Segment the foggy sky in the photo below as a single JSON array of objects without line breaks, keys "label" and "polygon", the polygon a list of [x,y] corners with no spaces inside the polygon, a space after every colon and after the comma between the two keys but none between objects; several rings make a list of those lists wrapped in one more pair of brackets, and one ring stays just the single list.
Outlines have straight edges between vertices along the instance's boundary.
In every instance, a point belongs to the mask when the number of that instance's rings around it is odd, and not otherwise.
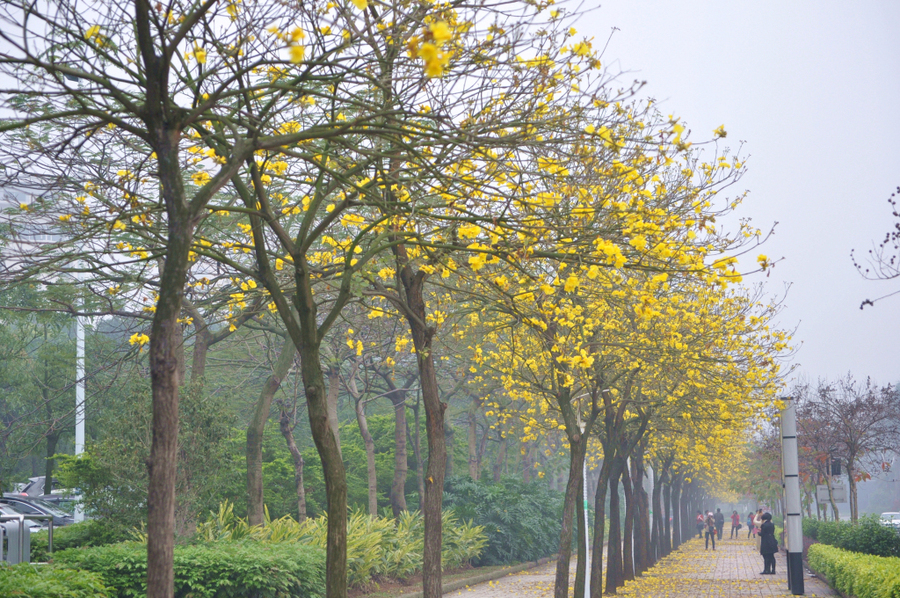
[{"label": "foggy sky", "polygon": [[[871,376],[876,383],[900,382],[900,294],[860,311],[860,302],[900,290],[900,281],[866,282],[852,266],[851,248],[864,255],[894,224],[887,200],[900,181],[900,2],[773,1],[727,2],[708,0],[610,0],[578,20],[575,27],[599,48],[610,42],[601,60],[612,71],[626,71],[620,81],[647,80],[642,93],[659,101],[662,114],[680,116],[698,141],[710,139],[715,128],[724,123],[732,149],[742,140],[749,170],[734,191],[751,191],[737,215],[751,217],[754,225],[765,230],[777,221],[776,234],[760,250],[771,258],[784,258],[767,277],[759,274],[744,279],[750,283],[765,280],[770,295],[780,295],[790,283],[780,321],[781,328],[796,328],[795,379],[837,378],[849,372],[859,379]],[[741,259],[745,269],[752,269],[752,256]]]}]

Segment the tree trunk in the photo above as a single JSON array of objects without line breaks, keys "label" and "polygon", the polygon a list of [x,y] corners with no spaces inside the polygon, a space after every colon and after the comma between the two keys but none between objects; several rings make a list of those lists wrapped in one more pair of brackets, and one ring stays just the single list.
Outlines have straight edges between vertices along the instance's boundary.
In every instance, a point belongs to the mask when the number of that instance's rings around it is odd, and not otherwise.
[{"label": "tree trunk", "polygon": [[498,450],[496,460],[493,467],[493,482],[497,483],[501,480],[503,464],[505,463],[507,455],[507,439],[504,434],[500,431]]},{"label": "tree trunk", "polygon": [[609,594],[615,594],[617,589],[624,583],[623,571],[624,567],[622,559],[622,541],[619,490],[619,483],[624,467],[624,459],[617,456],[613,458],[613,462],[611,466],[611,474],[609,480],[609,538],[607,544],[607,569],[605,591]]},{"label": "tree trunk", "polygon": [[649,498],[647,493],[644,489],[644,479],[646,472],[643,459],[643,447],[639,444],[632,458],[632,482],[634,489],[636,511],[634,539],[634,559],[635,575],[640,575],[652,566],[652,555],[650,550],[651,542],[650,529]]},{"label": "tree trunk", "polygon": [[414,410],[414,429],[413,444],[414,456],[416,463],[416,471],[418,490],[418,494],[420,509],[424,501],[424,478],[420,439],[420,407],[419,396],[417,396],[417,401]]},{"label": "tree trunk", "polygon": [[587,553],[587,543],[585,537],[585,506],[583,498],[585,481],[582,474],[579,484],[575,515],[577,523],[576,527],[577,533],[577,556],[576,573],[574,583],[574,598],[584,598],[584,585],[586,573]]},{"label": "tree trunk", "polygon": [[[406,390],[393,389],[388,396],[394,406],[394,436],[395,446],[394,473],[391,488],[391,506],[395,519],[402,512],[407,510],[407,505],[405,497],[405,491],[408,469],[407,442]],[[419,458],[418,449],[415,449],[415,456],[417,463]]]},{"label": "tree trunk", "polygon": [[594,499],[595,503],[594,532],[592,543],[592,549],[590,575],[590,581],[591,598],[600,598],[603,590],[602,578],[603,564],[603,547],[605,535],[606,515],[606,498],[610,479],[612,459],[604,457],[603,463],[598,474],[598,483]]},{"label": "tree trunk", "polygon": [[286,412],[282,411],[279,423],[281,432],[286,441],[288,449],[292,457],[294,468],[295,484],[298,503],[298,521],[303,523],[307,518],[307,510],[303,475],[304,461],[301,453],[295,442],[292,431],[293,427],[292,419]]},{"label": "tree trunk", "polygon": [[561,526],[559,550],[556,566],[556,573],[554,591],[554,598],[567,598],[568,592],[569,569],[570,565],[573,529],[573,520],[576,510],[576,502],[579,498],[578,494],[585,455],[586,443],[580,434],[569,438],[570,450],[570,457],[569,476],[564,495],[564,506]]},{"label": "tree trunk", "polygon": [[532,465],[530,458],[530,449],[527,445],[523,445],[521,452],[522,459],[523,477],[523,482],[526,484],[530,483],[531,479],[531,475]]},{"label": "tree trunk", "polygon": [[666,480],[663,489],[664,517],[663,523],[662,546],[662,556],[668,556],[676,546],[673,541],[673,529],[672,522],[674,518],[672,508],[671,493],[671,484],[669,480]]},{"label": "tree trunk", "polygon": [[650,564],[657,562],[662,556],[662,537],[663,531],[661,503],[661,485],[658,464],[654,462],[653,471],[653,486],[651,494],[652,514],[653,512],[650,545]]},{"label": "tree trunk", "polygon": [[[165,266],[161,268],[158,299],[151,326],[149,356],[152,398],[152,438],[148,463],[147,598],[171,598],[174,593],[173,560],[174,556],[175,500],[179,420],[180,355],[183,342],[179,321],[188,267],[188,258],[194,231],[194,219],[185,200],[182,174],[178,160],[179,132],[158,113],[146,118],[154,139],[153,148],[158,156],[161,193],[166,207],[168,235],[165,256]],[[158,57],[144,55],[150,83],[147,91],[149,111],[157,110],[163,90],[157,88],[161,65]],[[138,3],[137,20],[149,26],[149,4]]]},{"label": "tree trunk", "polygon": [[445,412],[445,415],[443,425],[443,429],[446,452],[445,477],[452,477],[454,474],[453,464],[454,442],[455,432]]},{"label": "tree trunk", "polygon": [[480,402],[477,398],[473,398],[473,408],[469,411],[467,419],[468,428],[467,433],[468,461],[468,469],[470,478],[474,481],[477,481],[479,476],[479,465],[477,435],[477,414],[476,410]]},{"label": "tree trunk", "polygon": [[638,511],[634,504],[635,500],[630,473],[627,461],[622,470],[622,476],[623,492],[626,503],[623,534],[623,581],[633,580],[635,575],[634,570],[634,541],[635,521]]},{"label": "tree trunk", "polygon": [[[423,567],[423,598],[440,598],[442,594],[441,589],[442,570],[441,559],[442,537],[442,497],[447,456],[444,432],[444,412],[447,405],[440,400],[433,358],[432,336],[433,330],[418,326],[410,321],[412,335],[416,348],[423,402],[426,414],[426,433],[428,444],[429,456],[424,483],[424,500],[422,506],[424,518]],[[425,321],[424,302],[421,302],[421,321]],[[417,299],[421,301],[421,293]]]},{"label": "tree trunk", "polygon": [[340,448],[340,440],[338,410],[338,406],[340,383],[340,367],[333,366],[328,369],[327,384],[327,402],[328,418],[339,450]]},{"label": "tree trunk", "polygon": [[55,422],[52,422],[51,432],[47,433],[46,440],[47,443],[46,448],[45,478],[43,490],[45,494],[52,494],[52,483],[55,461],[53,458],[57,451],[58,441],[60,437],[60,432],[55,429]]},{"label": "tree trunk", "polygon": [[196,332],[194,339],[191,364],[191,384],[198,384],[205,378],[205,370],[211,338],[206,322],[198,319],[197,315],[193,316]]},{"label": "tree trunk", "polygon": [[368,514],[373,517],[377,516],[377,474],[375,464],[375,446],[373,438],[368,429],[365,411],[365,405],[363,400],[359,399],[355,400],[357,422],[364,442],[367,460],[368,500]]},{"label": "tree trunk", "polygon": [[296,354],[296,348],[291,340],[287,338],[282,345],[272,372],[264,384],[257,401],[253,416],[246,431],[246,452],[248,507],[248,521],[250,525],[262,525],[264,521],[264,493],[262,475],[262,446],[265,429],[270,413],[272,401],[283,380],[290,370]]},{"label": "tree trunk", "polygon": [[675,478],[672,488],[671,496],[672,506],[672,551],[676,550],[680,545],[684,541],[689,537],[684,535],[685,530],[682,520],[682,512],[680,499],[681,493],[682,478],[680,475]]}]

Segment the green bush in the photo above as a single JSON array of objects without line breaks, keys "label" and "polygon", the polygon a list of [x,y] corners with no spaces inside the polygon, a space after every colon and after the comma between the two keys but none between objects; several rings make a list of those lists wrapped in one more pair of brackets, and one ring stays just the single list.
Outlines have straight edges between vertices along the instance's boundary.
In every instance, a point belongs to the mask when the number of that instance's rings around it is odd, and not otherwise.
[{"label": "green bush", "polygon": [[[418,512],[405,512],[396,520],[389,516],[371,517],[360,511],[355,511],[348,518],[347,535],[348,582],[352,586],[366,586],[377,578],[405,579],[421,571],[424,529],[423,516]],[[327,534],[327,519],[325,515],[299,523],[289,517],[272,520],[267,516],[263,526],[250,526],[247,520],[235,515],[231,503],[222,503],[219,510],[198,526],[195,542],[233,541],[246,539],[266,543],[299,543],[324,548]],[[483,550],[487,541],[483,528],[468,521],[460,521],[454,513],[445,510],[442,520],[442,564],[444,568],[456,568],[477,558]]]},{"label": "green bush", "polygon": [[[62,527],[55,527],[53,535],[53,548],[54,552],[72,548],[99,546],[121,542],[130,538],[130,534],[126,532],[120,527],[109,525],[99,520],[90,520],[79,523],[72,524]],[[44,562],[48,560],[48,535],[46,531],[34,533],[31,537],[31,562]]]},{"label": "green bush", "polygon": [[892,557],[882,557],[851,552],[820,543],[809,547],[808,559],[810,567],[827,578],[831,586],[847,595],[851,595],[857,598],[900,598],[900,558]]},{"label": "green bush", "polygon": [[507,478],[496,484],[472,480],[467,477],[457,477],[447,480],[445,485],[444,506],[455,511],[459,517],[472,520],[476,524],[484,527],[487,537],[487,545],[476,565],[498,565],[533,560],[553,554],[558,548],[563,497],[562,493],[550,491],[542,484],[535,483],[527,484],[519,480]]},{"label": "green bush", "polygon": [[91,572],[34,565],[25,563],[10,567],[0,562],[0,596],[7,598],[108,598],[110,594],[99,576]]},{"label": "green bush", "polygon": [[818,529],[821,522],[819,520],[810,518],[802,518],[802,532],[804,536],[813,540],[818,540]]},{"label": "green bush", "polygon": [[[302,598],[323,596],[325,581],[324,553],[318,548],[290,543],[263,543],[247,541],[243,542],[220,542],[174,547],[175,598]],[[84,569],[100,575],[112,595],[118,598],[138,598],[146,595],[146,546],[135,541],[108,546],[66,550],[54,555],[54,566]]]},{"label": "green bush", "polygon": [[[900,536],[895,529],[881,525],[878,517],[874,515],[862,516],[856,524],[845,521],[835,521],[806,523],[813,520],[804,520],[804,535],[816,540],[821,543],[850,551],[885,557],[900,557]],[[807,532],[814,532],[814,536]]]}]

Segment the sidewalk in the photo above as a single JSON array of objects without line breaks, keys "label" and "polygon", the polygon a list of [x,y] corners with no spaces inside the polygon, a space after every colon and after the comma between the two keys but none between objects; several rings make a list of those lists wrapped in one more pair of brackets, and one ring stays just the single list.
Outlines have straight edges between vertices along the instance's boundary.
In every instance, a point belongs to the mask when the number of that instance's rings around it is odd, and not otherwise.
[{"label": "sidewalk", "polygon": [[[793,597],[788,589],[784,554],[776,555],[776,575],[760,575],[763,563],[752,539],[743,538],[718,542],[716,551],[705,550],[703,541],[695,537],[634,581],[619,589],[618,596],[633,598],[724,598]],[[445,596],[468,598],[546,598],[552,596],[555,570],[555,562],[541,567],[510,575],[500,579],[449,593]],[[805,596],[813,598],[839,596],[824,583],[816,578],[804,575]],[[574,580],[574,561],[570,577],[570,587]]]}]

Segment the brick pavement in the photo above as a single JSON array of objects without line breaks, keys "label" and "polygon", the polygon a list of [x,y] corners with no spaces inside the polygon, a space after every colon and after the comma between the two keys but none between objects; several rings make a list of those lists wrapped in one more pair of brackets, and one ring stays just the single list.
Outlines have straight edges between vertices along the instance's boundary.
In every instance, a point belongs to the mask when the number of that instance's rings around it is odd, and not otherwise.
[{"label": "brick pavement", "polygon": [[[776,555],[776,575],[760,575],[763,563],[753,541],[746,538],[718,541],[716,551],[705,550],[703,541],[695,537],[641,576],[619,590],[619,596],[631,598],[750,598],[793,597],[787,588],[785,557],[783,553]],[[546,598],[552,596],[555,562],[540,567],[446,594],[464,598]],[[807,575],[805,579],[805,596],[813,598],[839,596],[823,582]],[[574,563],[569,582],[574,581]]]}]

